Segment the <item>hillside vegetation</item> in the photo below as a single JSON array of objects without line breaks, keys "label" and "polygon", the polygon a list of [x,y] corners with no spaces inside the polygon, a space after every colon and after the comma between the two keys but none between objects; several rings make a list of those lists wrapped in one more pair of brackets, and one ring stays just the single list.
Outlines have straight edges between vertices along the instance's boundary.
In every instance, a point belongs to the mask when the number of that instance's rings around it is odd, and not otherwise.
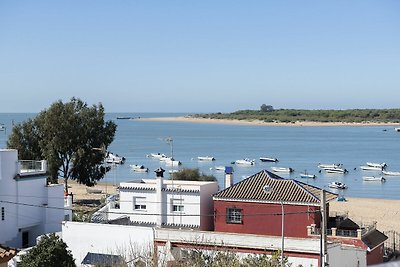
[{"label": "hillside vegetation", "polygon": [[318,122],[334,122],[357,123],[369,122],[386,123],[400,123],[400,109],[360,109],[338,110],[312,110],[290,109],[277,109],[275,110],[242,110],[231,113],[221,113],[199,114],[192,115],[192,117],[197,118],[223,119],[236,120],[246,120],[250,121],[254,120],[258,120],[266,122],[275,122],[292,123],[305,121]]}]

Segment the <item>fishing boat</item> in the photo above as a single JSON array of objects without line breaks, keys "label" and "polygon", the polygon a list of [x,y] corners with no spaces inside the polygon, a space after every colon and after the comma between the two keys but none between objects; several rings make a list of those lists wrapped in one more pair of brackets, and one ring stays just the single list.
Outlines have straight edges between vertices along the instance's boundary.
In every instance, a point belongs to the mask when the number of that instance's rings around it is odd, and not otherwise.
[{"label": "fishing boat", "polygon": [[214,161],[215,159],[214,157],[210,156],[199,156],[196,158],[200,161]]},{"label": "fishing boat", "polygon": [[318,168],[325,169],[341,168],[342,166],[343,165],[339,163],[337,164],[318,164]]},{"label": "fishing boat", "polygon": [[279,172],[290,173],[294,171],[292,168],[288,167],[271,167],[271,170],[274,172]]},{"label": "fishing boat", "polygon": [[391,176],[400,176],[400,172],[398,171],[390,171],[382,170],[382,172],[384,175]]},{"label": "fishing boat", "polygon": [[324,170],[328,173],[344,174],[348,172],[347,169],[336,167],[338,168],[324,168]]},{"label": "fishing boat", "polygon": [[235,164],[242,165],[248,165],[250,166],[255,165],[255,160],[253,160],[255,159],[251,160],[247,158],[243,159],[237,160],[236,159]]},{"label": "fishing boat", "polygon": [[304,173],[300,173],[300,177],[302,178],[311,179],[315,179],[316,177],[316,175],[312,174],[310,174],[305,171]]},{"label": "fishing boat", "polygon": [[149,170],[149,169],[142,165],[132,164],[130,166],[133,171],[138,172],[148,172]]},{"label": "fishing boat", "polygon": [[338,189],[347,189],[347,185],[343,183],[335,181],[328,184],[330,185],[327,185],[331,188]]},{"label": "fishing boat", "polygon": [[125,162],[125,158],[123,157],[118,156],[118,154],[114,154],[110,152],[108,152],[106,158],[105,157],[105,162],[111,164],[123,164]]},{"label": "fishing boat", "polygon": [[165,154],[157,153],[149,153],[151,154],[147,155],[147,157],[158,158],[156,159],[165,158],[167,157]]},{"label": "fishing boat", "polygon": [[369,176],[363,176],[362,179],[363,177],[363,181],[375,181],[384,182],[387,180],[384,177],[380,176],[381,177]]},{"label": "fishing boat", "polygon": [[362,170],[367,171],[382,171],[383,169],[383,167],[381,166],[374,166],[365,165],[358,167]]},{"label": "fishing boat", "polygon": [[366,162],[366,165],[371,167],[382,168],[388,167],[387,166],[387,164],[383,162],[384,163],[376,163],[370,162]]},{"label": "fishing boat", "polygon": [[278,162],[279,160],[277,158],[265,157],[260,157],[259,159],[263,162]]}]

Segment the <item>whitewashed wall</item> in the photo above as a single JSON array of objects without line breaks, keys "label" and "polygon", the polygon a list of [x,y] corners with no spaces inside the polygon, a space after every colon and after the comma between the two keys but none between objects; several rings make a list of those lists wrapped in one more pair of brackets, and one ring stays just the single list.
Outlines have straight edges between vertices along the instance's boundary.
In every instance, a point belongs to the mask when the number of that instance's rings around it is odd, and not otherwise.
[{"label": "whitewashed wall", "polygon": [[63,222],[62,229],[62,239],[66,243],[74,258],[77,266],[81,266],[81,262],[88,252],[96,253],[117,254],[125,257],[127,261],[131,260],[132,255],[145,254],[152,248],[154,239],[153,228],[149,227],[129,226],[102,224],[71,222]]},{"label": "whitewashed wall", "polygon": [[336,247],[329,249],[328,260],[329,266],[352,267],[356,266],[359,267],[363,267],[367,266],[366,259],[366,251],[352,246],[336,246]]}]

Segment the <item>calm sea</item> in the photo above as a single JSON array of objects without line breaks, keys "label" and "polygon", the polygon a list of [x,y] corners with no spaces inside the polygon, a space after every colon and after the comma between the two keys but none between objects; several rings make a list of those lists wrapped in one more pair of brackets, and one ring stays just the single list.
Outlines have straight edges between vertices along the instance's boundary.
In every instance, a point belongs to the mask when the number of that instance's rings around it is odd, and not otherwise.
[{"label": "calm sea", "polygon": [[[178,116],[187,114],[115,113],[107,115],[107,119],[114,120],[118,126],[115,139],[110,147],[110,151],[126,158],[126,164],[114,167],[107,175],[105,181],[115,184],[140,178],[151,178],[155,176],[153,171],[160,166],[167,170],[171,168],[156,160],[145,156],[151,153],[163,153],[170,156],[173,149],[173,157],[182,162],[181,168],[199,168],[202,173],[215,175],[222,187],[224,174],[210,169],[215,166],[234,166],[234,181],[237,182],[264,169],[269,170],[273,166],[290,167],[296,170],[290,174],[280,174],[282,177],[299,180],[340,194],[346,197],[360,197],[371,198],[400,199],[400,177],[388,177],[385,183],[363,181],[362,176],[380,176],[379,172],[360,171],[359,166],[369,162],[386,162],[389,170],[400,171],[400,133],[395,132],[392,126],[332,127],[293,127],[226,125],[132,120],[118,120],[116,116],[143,117],[165,117]],[[2,113],[0,117],[0,123],[6,124],[7,130],[0,133],[0,147],[5,147],[7,138],[13,124],[34,116],[34,114],[8,114]],[[318,163],[342,163],[349,172],[347,175],[319,173]],[[256,159],[256,165],[248,168],[230,164],[233,161],[244,158]],[[333,181],[345,182],[350,187],[346,190],[335,191],[326,186]],[[150,169],[150,173],[137,173],[130,170],[129,164],[141,164]],[[279,163],[263,163],[258,160],[262,156],[275,157],[279,159]],[[305,170],[309,173],[318,175],[316,179],[302,179],[299,174]],[[212,156],[217,159],[212,162],[199,162],[196,156]],[[173,137],[172,145],[164,141],[168,137]]]}]

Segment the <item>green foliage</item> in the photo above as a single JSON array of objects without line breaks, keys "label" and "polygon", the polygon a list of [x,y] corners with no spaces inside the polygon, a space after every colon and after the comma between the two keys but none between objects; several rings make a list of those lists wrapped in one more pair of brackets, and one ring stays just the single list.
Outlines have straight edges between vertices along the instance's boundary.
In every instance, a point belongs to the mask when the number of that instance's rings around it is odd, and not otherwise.
[{"label": "green foliage", "polygon": [[214,176],[210,175],[205,175],[200,173],[199,170],[200,169],[192,169],[187,168],[183,169],[178,172],[172,174],[172,179],[175,180],[197,181],[216,181],[216,179]]},{"label": "green foliage", "polygon": [[270,112],[274,110],[273,106],[264,104],[262,104],[260,108],[261,111],[264,112]]},{"label": "green foliage", "polygon": [[7,147],[18,149],[19,153],[19,158],[28,160],[37,159],[46,159],[48,163],[48,170],[52,181],[56,181],[60,175],[64,178],[66,190],[67,190],[67,180],[72,179],[84,184],[91,186],[104,177],[104,169],[101,165],[105,155],[97,150],[100,148],[106,149],[113,141],[116,129],[116,124],[111,121],[104,121],[104,109],[101,104],[90,107],[85,103],[78,99],[72,98],[70,102],[64,103],[60,101],[53,103],[48,109],[41,112],[33,119],[15,126],[7,142]]},{"label": "green foliage", "polygon": [[273,109],[266,113],[263,109],[267,109],[267,105],[263,104],[260,110],[242,110],[231,113],[222,113],[200,114],[193,115],[193,117],[217,119],[248,120],[259,120],[267,122],[280,122],[293,123],[298,121],[327,122],[363,123],[364,122],[393,123],[400,123],[400,109],[361,109],[339,110],[311,110],[289,109]]},{"label": "green foliage", "polygon": [[43,236],[40,240],[36,246],[29,250],[26,255],[21,256],[21,261],[17,266],[26,267],[44,267],[42,266],[51,267],[72,267],[76,266],[73,258],[71,252],[67,249],[67,245],[57,236],[53,232],[53,234]]}]

